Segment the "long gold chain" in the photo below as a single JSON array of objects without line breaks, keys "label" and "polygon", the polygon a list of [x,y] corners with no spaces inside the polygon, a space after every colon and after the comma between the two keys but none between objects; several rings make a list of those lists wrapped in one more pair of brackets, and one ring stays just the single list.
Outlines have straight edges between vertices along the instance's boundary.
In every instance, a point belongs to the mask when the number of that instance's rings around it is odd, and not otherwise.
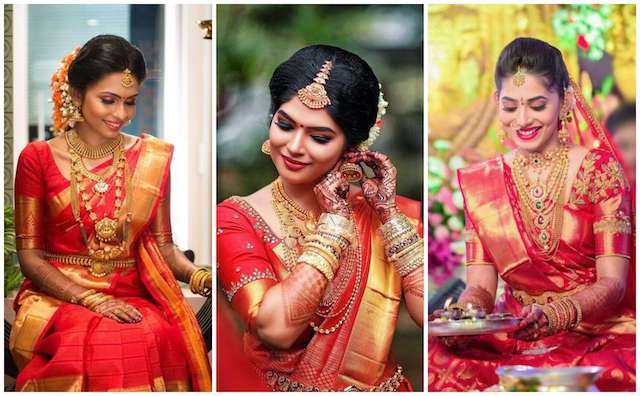
[{"label": "long gold chain", "polygon": [[[514,181],[521,203],[520,208],[523,218],[526,231],[534,243],[541,251],[542,256],[547,258],[551,256],[557,247],[559,242],[562,225],[562,202],[564,195],[569,162],[568,155],[568,146],[564,145],[551,152],[545,161],[539,161],[540,157],[532,159],[539,162],[534,165],[531,158],[527,158],[518,151],[513,161]],[[534,183],[529,177],[527,170],[530,165],[538,176]],[[550,168],[546,180],[541,181],[541,174],[546,168]]]},{"label": "long gold chain", "polygon": [[[116,169],[115,182],[115,198],[113,216],[106,215],[100,220],[96,214],[90,201],[93,196],[86,190],[92,179],[88,178],[82,171],[82,158],[73,148],[69,147],[71,158],[71,204],[73,216],[79,225],[82,238],[89,251],[90,256],[100,259],[112,259],[118,257],[124,252],[127,235],[127,223],[131,222],[130,201],[131,182],[127,171],[126,160],[123,147],[119,145],[113,155]],[[94,231],[99,242],[102,246],[96,250],[89,246],[88,236],[80,216],[80,201],[89,215],[90,220],[94,223]],[[122,226],[122,238],[119,242],[117,232],[119,222],[118,218],[123,204],[123,187],[127,212],[127,216]],[[105,183],[103,179],[95,184]],[[103,193],[98,191],[94,188],[95,193]]]},{"label": "long gold chain", "polygon": [[120,133],[118,137],[104,144],[97,146],[88,146],[81,140],[77,132],[73,128],[66,133],[67,137],[67,144],[77,153],[83,158],[92,159],[101,159],[113,154],[122,142],[122,136]]}]

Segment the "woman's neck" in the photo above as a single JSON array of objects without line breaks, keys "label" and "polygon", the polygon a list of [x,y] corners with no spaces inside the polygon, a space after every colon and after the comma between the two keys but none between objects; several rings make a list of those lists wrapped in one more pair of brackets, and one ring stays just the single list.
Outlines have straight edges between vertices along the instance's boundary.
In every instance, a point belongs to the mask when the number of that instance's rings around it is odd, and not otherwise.
[{"label": "woman's neck", "polygon": [[75,128],[77,133],[80,138],[86,145],[94,147],[102,145],[107,143],[113,140],[102,135],[94,131],[84,123],[79,123]]},{"label": "woman's neck", "polygon": [[290,184],[285,181],[281,179],[282,184],[285,192],[288,197],[299,205],[306,210],[310,210],[316,215],[320,213],[320,209],[318,205],[313,187],[316,185],[298,184]]}]

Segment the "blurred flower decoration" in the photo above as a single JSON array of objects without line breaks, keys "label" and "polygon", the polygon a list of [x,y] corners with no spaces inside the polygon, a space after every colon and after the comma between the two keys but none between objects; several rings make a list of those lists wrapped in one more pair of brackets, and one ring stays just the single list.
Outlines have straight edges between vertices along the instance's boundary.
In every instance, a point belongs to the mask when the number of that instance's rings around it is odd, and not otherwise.
[{"label": "blurred flower decoration", "polygon": [[428,236],[429,240],[428,245],[429,264],[428,270],[431,280],[437,285],[441,285],[451,277],[454,271],[461,263],[464,256],[465,244],[462,238],[464,223],[463,198],[459,188],[456,171],[466,164],[460,156],[452,156],[447,163],[443,160],[451,148],[451,142],[443,140],[437,140],[432,143],[436,154],[429,157],[428,166]]},{"label": "blurred flower decoration", "polygon": [[594,4],[588,5],[584,4],[580,5],[575,4],[562,7],[552,16],[552,23],[553,29],[560,41],[559,45],[565,49],[572,50],[577,46],[581,55],[592,61],[598,61],[603,57],[607,43],[607,32],[613,26],[613,22],[608,18],[611,14],[611,7],[605,4],[601,5]]}]

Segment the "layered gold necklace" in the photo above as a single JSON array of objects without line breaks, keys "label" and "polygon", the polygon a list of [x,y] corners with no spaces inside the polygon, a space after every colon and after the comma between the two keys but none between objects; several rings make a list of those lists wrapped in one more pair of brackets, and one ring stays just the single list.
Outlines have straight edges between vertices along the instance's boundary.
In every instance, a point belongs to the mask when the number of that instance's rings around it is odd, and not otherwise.
[{"label": "layered gold necklace", "polygon": [[[301,253],[301,247],[304,243],[305,236],[316,230],[316,218],[312,211],[306,210],[290,198],[286,193],[283,184],[279,178],[272,183],[272,203],[280,224],[282,232],[284,233],[285,261],[285,266],[290,272],[295,265],[297,258]],[[303,227],[298,226],[296,219],[303,223]]]},{"label": "layered gold necklace", "polygon": [[[513,172],[515,185],[521,202],[520,208],[526,231],[543,257],[549,258],[558,246],[562,226],[563,202],[569,163],[567,144],[543,154],[537,153],[527,156],[517,151],[513,163]],[[535,178],[531,179],[528,173],[529,168],[533,170]],[[543,171],[547,174],[546,179],[542,178]]]},{"label": "layered gold necklace", "polygon": [[[88,248],[89,255],[95,258],[106,260],[118,257],[124,253],[126,240],[127,223],[131,222],[130,203],[130,179],[128,175],[122,135],[115,139],[117,145],[110,147],[111,153],[101,152],[101,159],[110,154],[114,157],[112,163],[104,174],[99,175],[88,170],[82,161],[84,157],[80,153],[91,152],[92,148],[87,146],[79,139],[73,140],[74,131],[68,131],[65,135],[71,158],[71,204],[73,216],[79,225],[83,241]],[[98,217],[91,202],[96,194],[103,195],[112,187],[106,182],[114,173],[115,201],[112,215],[105,214],[102,218]],[[80,201],[88,214],[90,219],[94,224],[94,230],[98,243],[98,247],[91,247],[88,238],[86,230],[80,216]],[[122,226],[122,239],[118,238],[119,217],[123,204],[123,197],[126,205],[127,216]],[[94,181],[92,189],[87,188]]]},{"label": "layered gold necklace", "polygon": [[[324,319],[323,327],[311,321],[310,326],[316,333],[328,334],[336,331],[346,321],[355,302],[362,278],[362,253],[357,239],[343,252],[340,266],[334,279],[328,286],[316,314]],[[287,195],[279,178],[272,183],[272,203],[284,235],[284,241],[285,251],[284,264],[288,271],[292,271],[296,264],[298,256],[302,253],[302,247],[306,236],[316,231],[317,220],[312,212],[304,209]],[[351,284],[351,291],[348,299],[338,307],[337,303]],[[302,228],[297,224],[296,219],[303,224]],[[350,211],[350,219],[354,217]]]}]

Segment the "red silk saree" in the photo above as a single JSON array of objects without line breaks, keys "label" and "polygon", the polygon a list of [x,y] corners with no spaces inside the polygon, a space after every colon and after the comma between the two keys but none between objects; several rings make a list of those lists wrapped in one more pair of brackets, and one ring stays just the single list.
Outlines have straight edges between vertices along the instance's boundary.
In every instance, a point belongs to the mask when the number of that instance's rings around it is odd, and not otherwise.
[{"label": "red silk saree", "polygon": [[[167,187],[173,146],[144,134],[125,154],[132,178],[131,201],[132,220],[125,244],[126,257],[134,257],[136,262],[134,268],[115,269],[104,277],[95,277],[85,267],[60,263],[54,259],[47,259],[70,279],[83,287],[95,289],[121,299],[134,306],[143,314],[143,320],[138,323],[119,323],[95,313],[81,306],[64,302],[43,293],[27,279],[15,299],[16,319],[13,325],[10,342],[12,354],[20,371],[15,388],[21,391],[211,391],[210,368],[203,340],[194,315],[184,298],[150,231],[160,202]],[[60,171],[47,142],[32,142],[22,151],[18,164],[16,178],[16,237],[18,249],[39,249],[50,253],[87,255],[87,248],[82,241],[80,228],[72,214],[70,199],[70,184]],[[90,201],[98,217],[111,212],[116,194],[113,188],[103,195],[95,194]],[[93,224],[85,210],[81,210],[81,218],[87,230],[93,230]],[[91,170],[98,174],[111,166],[111,159]],[[95,235],[89,235],[89,240],[95,241]]]},{"label": "red silk saree", "polygon": [[[254,208],[241,198],[233,197],[218,205],[217,216],[218,276],[224,293],[235,311],[245,324],[244,351],[263,379],[275,390],[285,391],[306,390],[343,390],[351,386],[366,389],[378,386],[393,377],[397,372],[398,365],[392,358],[391,343],[397,320],[402,293],[400,277],[385,259],[383,238],[377,231],[380,224],[361,194],[357,194],[351,202],[357,226],[361,251],[361,282],[357,285],[355,273],[349,276],[347,285],[335,306],[342,307],[354,295],[354,302],[343,324],[330,334],[315,334],[311,328],[304,332],[289,350],[278,350],[270,348],[261,342],[251,329],[262,299],[268,289],[290,275],[281,258],[281,241]],[[397,202],[400,209],[419,227],[420,203],[399,197]],[[316,315],[314,322],[325,328],[331,328],[341,316],[326,319]],[[403,376],[397,391],[411,391],[411,386]],[[342,278],[339,270],[330,288],[335,286]],[[217,332],[233,331],[219,326]],[[222,355],[218,364],[228,364]],[[218,389],[228,391],[245,389]]]},{"label": "red silk saree", "polygon": [[[501,157],[460,170],[458,175],[464,198],[470,236],[467,242],[467,265],[493,265],[505,283],[505,292],[493,311],[517,314],[525,304],[543,304],[575,293],[587,287],[596,280],[595,258],[601,256],[621,256],[630,258],[630,277],[634,275],[631,234],[603,226],[596,232],[593,225],[618,215],[632,216],[630,189],[622,173],[621,167],[609,151],[592,148],[586,155],[574,180],[568,200],[563,209],[563,224],[558,248],[550,259],[542,258],[525,231],[511,171]],[[609,317],[595,323],[583,322],[578,328],[532,342],[510,339],[504,334],[476,337],[466,348],[447,348],[435,337],[429,337],[428,368],[428,386],[430,391],[458,391],[483,390],[499,382],[495,371],[498,366],[519,364],[539,367],[596,365],[606,368],[596,384],[601,391],[635,391],[635,297],[634,282],[628,282],[627,296],[619,306],[612,307]]]}]

